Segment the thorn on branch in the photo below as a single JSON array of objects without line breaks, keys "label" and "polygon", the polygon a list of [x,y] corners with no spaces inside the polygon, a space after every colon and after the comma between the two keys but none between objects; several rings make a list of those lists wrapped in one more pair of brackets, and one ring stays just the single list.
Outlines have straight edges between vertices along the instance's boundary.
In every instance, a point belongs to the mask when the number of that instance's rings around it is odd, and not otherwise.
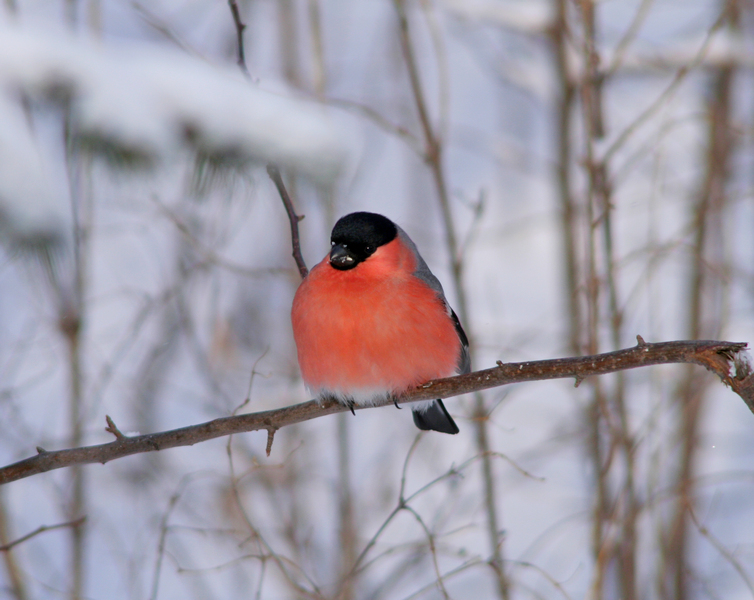
[{"label": "thorn on branch", "polygon": [[580,385],[584,380],[584,378],[582,377],[577,376],[576,378],[575,376],[574,387],[574,388],[578,388]]},{"label": "thorn on branch", "polygon": [[496,363],[497,366],[499,367],[503,367],[504,365],[504,364],[501,360],[497,360]]},{"label": "thorn on branch", "polygon": [[266,452],[266,456],[269,457],[271,452],[272,447],[275,433],[277,429],[273,427],[269,427],[267,430],[268,435],[267,437]]},{"label": "thorn on branch", "polygon": [[640,347],[646,346],[647,344],[641,335],[637,335],[636,337],[637,341],[637,345]]},{"label": "thorn on branch", "polygon": [[117,427],[109,415],[106,415],[107,426],[104,430],[112,434],[119,440],[125,439],[126,437]]},{"label": "thorn on branch", "polygon": [[37,453],[40,455],[46,454],[47,452],[44,448],[40,446],[36,446]]}]

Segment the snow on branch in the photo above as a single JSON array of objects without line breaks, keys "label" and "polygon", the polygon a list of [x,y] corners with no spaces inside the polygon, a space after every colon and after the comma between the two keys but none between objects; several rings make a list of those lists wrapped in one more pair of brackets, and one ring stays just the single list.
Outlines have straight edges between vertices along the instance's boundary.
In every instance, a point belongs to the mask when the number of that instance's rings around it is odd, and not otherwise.
[{"label": "snow on branch", "polygon": [[[514,383],[562,378],[574,378],[577,385],[586,377],[653,365],[678,363],[697,364],[713,372],[746,402],[747,406],[754,412],[754,376],[745,350],[747,344],[717,341],[681,341],[657,343],[646,343],[637,335],[639,343],[636,347],[598,355],[519,363],[499,364],[493,368],[458,376],[429,382],[412,390],[397,400],[399,404],[450,397]],[[93,446],[53,451],[37,447],[37,455],[7,466],[0,468],[0,485],[48,471],[81,464],[102,463],[134,454],[190,445],[219,437],[245,432],[266,430],[268,434],[268,455],[275,431],[285,426],[348,410],[346,406],[333,400],[321,402],[311,401],[278,409],[220,418],[204,423],[164,432],[135,436],[123,436],[109,417],[106,430],[117,438],[112,442]],[[375,407],[355,406],[356,411]]]},{"label": "snow on branch", "polygon": [[[57,33],[7,26],[0,26],[0,228],[25,227],[43,209],[52,205],[50,186],[20,101],[54,100],[70,108],[74,138],[95,150],[137,164],[152,164],[188,146],[208,158],[218,162],[274,164],[291,168],[322,183],[332,180],[340,170],[346,149],[323,107],[280,94],[263,91],[243,77],[234,66],[217,66],[170,49],[144,44],[102,44]],[[54,209],[39,222],[43,228],[56,218]]]},{"label": "snow on branch", "polygon": [[70,229],[64,203],[54,189],[45,167],[44,161],[29,126],[21,105],[0,93],[0,239],[15,248],[27,248],[54,247],[65,243],[67,233]]},{"label": "snow on branch", "polygon": [[320,107],[290,97],[263,91],[244,78],[235,67],[213,65],[170,49],[142,43],[109,46],[63,35],[28,31],[20,28],[2,28],[0,32],[0,85],[3,89],[70,100],[77,133],[150,159],[166,155],[187,143],[209,155],[290,166],[320,180],[332,178],[338,171],[344,156],[344,149],[334,127]]}]

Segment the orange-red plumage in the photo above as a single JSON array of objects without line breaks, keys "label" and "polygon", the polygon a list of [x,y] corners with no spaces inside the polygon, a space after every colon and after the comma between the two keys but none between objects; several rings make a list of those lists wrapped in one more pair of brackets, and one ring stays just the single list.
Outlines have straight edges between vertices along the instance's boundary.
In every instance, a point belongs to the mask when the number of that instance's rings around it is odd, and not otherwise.
[{"label": "orange-red plumage", "polygon": [[380,390],[397,394],[431,379],[450,376],[457,372],[461,345],[457,332],[444,304],[435,291],[413,275],[417,265],[412,252],[398,238],[380,248],[367,260],[354,269],[340,272],[330,266],[328,257],[314,267],[298,289],[293,303],[292,320],[302,375],[308,387],[316,392],[322,391],[360,396],[359,391]]}]

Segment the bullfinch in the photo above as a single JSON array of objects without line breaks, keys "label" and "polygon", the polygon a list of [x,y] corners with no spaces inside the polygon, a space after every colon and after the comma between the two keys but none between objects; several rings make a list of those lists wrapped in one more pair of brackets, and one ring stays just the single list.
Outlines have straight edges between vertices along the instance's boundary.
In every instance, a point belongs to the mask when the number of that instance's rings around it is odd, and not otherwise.
[{"label": "bullfinch", "polygon": [[[430,380],[469,372],[471,367],[467,337],[456,315],[447,302],[440,282],[432,273],[405,231],[381,214],[357,212],[341,217],[331,232],[331,251],[302,281],[295,295],[292,308],[292,326],[304,384],[320,399],[332,397],[353,409],[354,404],[363,406],[398,397],[408,390]],[[460,431],[440,399],[412,405],[413,419],[419,429],[455,434]]]}]

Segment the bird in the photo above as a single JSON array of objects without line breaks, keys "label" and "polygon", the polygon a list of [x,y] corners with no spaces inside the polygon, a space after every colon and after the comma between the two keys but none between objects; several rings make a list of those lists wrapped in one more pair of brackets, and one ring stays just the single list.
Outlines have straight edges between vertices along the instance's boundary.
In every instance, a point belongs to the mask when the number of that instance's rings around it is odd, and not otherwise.
[{"label": "bird", "polygon": [[[408,390],[431,380],[470,372],[471,368],[468,339],[458,318],[446,299],[441,283],[432,273],[408,234],[386,216],[368,212],[354,212],[339,219],[332,230],[330,252],[304,277],[295,294],[291,312],[292,326],[303,383],[320,401],[330,397],[349,407],[375,405],[391,398],[398,407],[397,399]],[[457,434],[459,429],[441,400],[417,402],[412,406],[414,424],[420,429]]]}]

